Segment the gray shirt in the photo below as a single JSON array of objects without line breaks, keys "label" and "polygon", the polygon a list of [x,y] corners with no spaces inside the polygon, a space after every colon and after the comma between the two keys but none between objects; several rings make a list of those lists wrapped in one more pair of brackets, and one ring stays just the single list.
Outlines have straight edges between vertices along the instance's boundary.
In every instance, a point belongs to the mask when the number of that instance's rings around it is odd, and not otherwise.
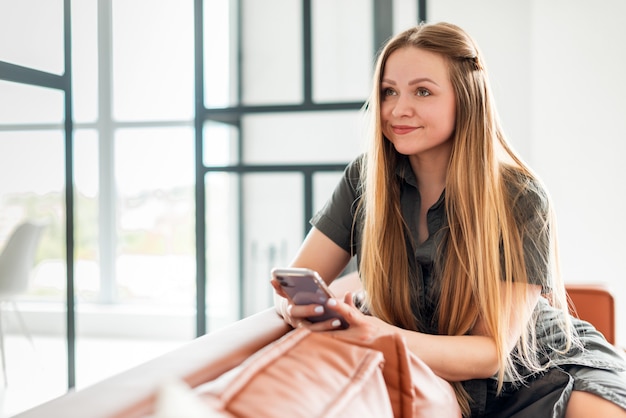
[{"label": "gray shirt", "polygon": [[[436,265],[445,245],[447,233],[447,223],[445,211],[445,191],[427,213],[427,222],[429,237],[424,243],[417,245],[418,227],[418,215],[421,202],[416,179],[407,158],[401,158],[396,171],[400,189],[400,203],[403,217],[408,229],[406,238],[407,254],[411,254],[409,262],[412,279],[412,307],[419,324],[419,331],[434,334],[439,333],[435,309],[439,298]],[[536,308],[536,333],[540,359],[549,369],[570,366],[582,366],[605,370],[626,371],[626,361],[589,322],[573,318],[573,331],[580,339],[581,344],[563,354],[565,336],[557,325],[563,311],[553,308],[543,296]],[[357,257],[357,266],[360,261],[362,223],[357,210],[361,195],[361,182],[362,155],[348,165],[341,180],[326,204],[311,220],[312,225],[349,253]],[[540,185],[534,183],[528,188],[531,192],[517,195],[515,190],[511,189],[514,215],[521,227],[529,283],[541,284],[544,293],[549,293],[552,286],[546,256],[549,249],[549,235],[544,225],[546,212],[536,209],[547,208],[547,197]],[[466,382],[466,388],[477,401],[476,408],[484,411],[488,389],[487,379]],[[551,385],[547,378],[533,380],[535,390],[540,385]]]},{"label": "gray shirt", "polygon": [[[448,228],[445,206],[445,190],[436,203],[428,209],[427,216],[428,239],[418,245],[418,215],[420,211],[421,199],[416,178],[407,157],[401,157],[395,172],[400,188],[400,204],[404,222],[407,227],[406,236],[406,253],[413,256],[408,259],[411,278],[412,306],[420,331],[435,334],[438,327],[435,309],[439,299],[439,283],[436,278],[437,260],[441,259],[445,246]],[[348,165],[341,180],[324,208],[313,217],[312,224],[339,246],[357,257],[357,266],[360,262],[362,223],[356,208],[361,197],[361,171],[363,155]],[[535,213],[547,213],[547,196],[537,184],[532,183],[530,189],[533,193],[518,194],[511,189],[514,215],[523,229],[523,241],[529,282],[541,285],[546,293],[551,287],[547,265],[547,255],[549,251],[549,239],[548,230],[543,227],[546,218]],[[545,260],[544,264],[535,260]]]}]

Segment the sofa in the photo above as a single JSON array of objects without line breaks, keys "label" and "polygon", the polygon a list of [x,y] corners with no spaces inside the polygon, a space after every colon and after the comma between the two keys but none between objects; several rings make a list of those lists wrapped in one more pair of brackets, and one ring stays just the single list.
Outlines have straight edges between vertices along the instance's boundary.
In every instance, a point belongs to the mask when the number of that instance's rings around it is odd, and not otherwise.
[{"label": "sofa", "polygon": [[[156,398],[162,383],[174,379],[183,382],[190,388],[196,388],[221,376],[226,372],[234,369],[255,353],[284,336],[291,330],[276,313],[272,307],[198,338],[171,352],[79,391],[74,391],[17,415],[20,418],[62,417],[67,418],[142,418],[150,416],[154,413]],[[614,338],[613,298],[608,290],[600,286],[575,285],[567,288],[573,303],[571,309],[584,319],[591,314],[590,320],[613,342]]]},{"label": "sofa", "polygon": [[281,337],[291,329],[276,313],[274,309],[270,308],[228,326],[192,340],[180,348],[79,391],[74,391],[17,415],[21,418],[61,417],[66,418],[139,418],[152,413],[157,392],[161,384],[172,379],[180,379],[192,388],[214,379],[237,366],[258,350]]}]

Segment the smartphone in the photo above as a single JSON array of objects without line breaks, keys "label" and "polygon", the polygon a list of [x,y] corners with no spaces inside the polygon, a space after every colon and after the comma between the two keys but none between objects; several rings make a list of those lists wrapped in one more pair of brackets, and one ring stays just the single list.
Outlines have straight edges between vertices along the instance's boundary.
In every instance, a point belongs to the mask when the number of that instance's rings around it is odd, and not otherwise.
[{"label": "smartphone", "polygon": [[[273,278],[276,279],[294,305],[300,305],[317,304],[325,306],[328,299],[334,297],[329,289],[323,280],[316,271],[304,268],[274,268],[271,273]],[[326,308],[324,314],[306,318],[309,322],[319,322],[335,318],[341,320],[341,328],[345,329],[350,326],[345,319],[339,314]]]}]

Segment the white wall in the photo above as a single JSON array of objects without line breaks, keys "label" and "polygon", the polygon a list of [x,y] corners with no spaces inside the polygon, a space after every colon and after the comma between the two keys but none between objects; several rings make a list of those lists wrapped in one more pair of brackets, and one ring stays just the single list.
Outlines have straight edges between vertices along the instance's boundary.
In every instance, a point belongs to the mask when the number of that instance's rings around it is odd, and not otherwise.
[{"label": "white wall", "polygon": [[623,238],[626,233],[626,205],[624,197],[626,169],[623,159],[626,149],[626,80],[623,73],[626,63],[626,48],[622,45],[626,35],[626,3],[621,0],[602,0],[590,2],[581,0],[536,0],[533,4],[531,33],[532,39],[532,134],[530,138],[531,160],[549,187],[559,216],[560,241],[565,279],[572,282],[604,282],[610,285],[616,296],[617,316],[617,338],[622,345],[626,338],[626,289],[624,263],[626,256],[626,242]]},{"label": "white wall", "polygon": [[531,14],[530,2],[515,0],[429,0],[428,5],[428,22],[446,21],[460,26],[470,34],[478,44],[487,66],[501,121],[510,141],[526,160],[530,157],[530,149],[529,145],[531,108],[530,99],[530,66],[531,56],[529,31]]},{"label": "white wall", "polygon": [[626,233],[626,203],[623,197],[626,180],[626,165],[622,161],[626,148],[626,80],[625,76],[626,50],[622,43],[626,38],[626,2],[619,0],[535,0],[528,2],[509,0],[430,0],[429,5],[429,21],[449,21],[466,29],[478,42],[485,56],[504,128],[516,148],[544,180],[553,198],[558,216],[562,267],[566,282],[598,282],[608,284],[616,296],[617,340],[622,346],[626,341],[626,309],[626,275],[622,262],[626,257],[626,241],[622,238]]}]

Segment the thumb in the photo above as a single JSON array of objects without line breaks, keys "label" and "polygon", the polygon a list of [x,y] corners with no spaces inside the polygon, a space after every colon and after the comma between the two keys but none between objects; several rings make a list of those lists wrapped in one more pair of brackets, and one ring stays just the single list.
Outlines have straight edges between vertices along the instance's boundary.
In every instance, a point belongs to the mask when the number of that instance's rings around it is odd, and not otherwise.
[{"label": "thumb", "polygon": [[353,298],[352,294],[353,293],[349,291],[344,294],[344,302],[352,307],[355,307]]}]

